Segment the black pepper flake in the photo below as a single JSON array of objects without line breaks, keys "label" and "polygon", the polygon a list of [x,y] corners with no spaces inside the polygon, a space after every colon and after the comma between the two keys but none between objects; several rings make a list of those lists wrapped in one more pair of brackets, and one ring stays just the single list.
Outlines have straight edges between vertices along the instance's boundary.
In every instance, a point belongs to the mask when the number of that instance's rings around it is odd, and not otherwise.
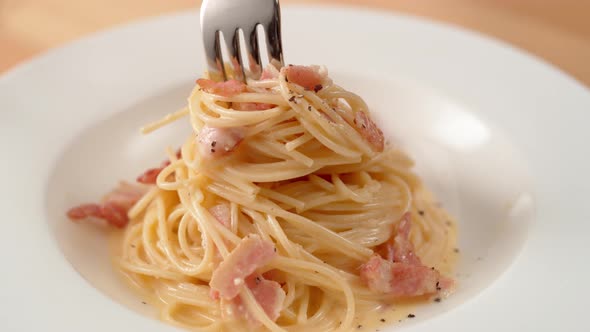
[{"label": "black pepper flake", "polygon": [[308,106],[308,111],[312,112],[310,111],[312,111],[312,107],[310,106]]},{"label": "black pepper flake", "polygon": [[217,142],[216,141],[212,141],[211,144],[212,147],[215,147]]},{"label": "black pepper flake", "polygon": [[289,99],[289,102],[295,102],[295,96],[291,96]]},{"label": "black pepper flake", "polygon": [[439,291],[441,290],[440,283],[438,280],[436,283],[436,290]]},{"label": "black pepper flake", "polygon": [[381,322],[385,322],[386,320],[383,318],[380,319]]},{"label": "black pepper flake", "polygon": [[424,216],[425,212],[423,210],[419,210],[418,213],[422,216]]},{"label": "black pepper flake", "polygon": [[361,329],[362,327],[362,326],[360,323],[358,326],[357,324],[357,329]]},{"label": "black pepper flake", "polygon": [[257,276],[255,279],[255,283],[258,285],[261,281],[261,278]]},{"label": "black pepper flake", "polygon": [[275,247],[273,248],[274,252],[277,252],[277,248]]},{"label": "black pepper flake", "polygon": [[316,93],[322,89],[324,87],[320,84],[316,84],[318,85],[315,85],[313,90],[315,91],[313,92],[317,92]]},{"label": "black pepper flake", "polygon": [[364,124],[365,123],[361,124],[361,127],[364,129],[366,129],[366,125]]},{"label": "black pepper flake", "polygon": [[454,248],[454,252],[457,253],[459,253],[459,249],[458,248]]},{"label": "black pepper flake", "polygon": [[441,302],[441,298],[439,297],[438,297],[434,299],[434,302]]},{"label": "black pepper flake", "polygon": [[416,316],[413,314],[408,314],[407,317],[409,318],[413,318]]},{"label": "black pepper flake", "polygon": [[146,305],[147,303],[144,301],[142,301],[142,304]]},{"label": "black pepper flake", "polygon": [[211,148],[213,149],[210,149],[211,154],[212,153],[215,153],[215,149]]}]

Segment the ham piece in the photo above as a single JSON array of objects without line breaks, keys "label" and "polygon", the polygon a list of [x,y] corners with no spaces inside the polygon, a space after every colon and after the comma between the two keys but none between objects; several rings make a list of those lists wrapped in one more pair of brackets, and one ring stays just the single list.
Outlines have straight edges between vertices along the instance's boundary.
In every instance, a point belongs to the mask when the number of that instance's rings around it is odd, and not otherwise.
[{"label": "ham piece", "polygon": [[[258,303],[270,319],[274,322],[279,317],[286,294],[279,283],[275,281],[266,279],[259,275],[252,275],[246,279],[246,285],[250,290]],[[222,309],[225,314],[229,314],[235,317],[245,318],[254,326],[259,325],[259,322],[255,319],[253,314],[249,312],[243,304],[241,297],[237,296],[229,301],[222,300]]]},{"label": "ham piece", "polygon": [[197,140],[201,156],[206,159],[213,159],[225,156],[229,154],[235,150],[241,142],[245,136],[245,127],[235,127],[223,128],[211,127],[205,124],[197,136]]},{"label": "ham piece", "polygon": [[97,203],[83,204],[72,208],[67,212],[67,216],[72,220],[77,221],[93,217],[105,220],[109,224],[116,227],[121,228],[125,227],[129,220],[127,213],[132,206],[146,193],[146,188],[123,182],[119,186],[105,196],[102,203],[96,204]]},{"label": "ham piece", "polygon": [[314,91],[318,91],[322,89],[323,76],[316,67],[295,65],[290,65],[284,68],[287,80],[292,83],[299,85],[307,90]]},{"label": "ham piece", "polygon": [[409,234],[411,226],[410,214],[406,212],[398,224],[395,236],[383,245],[381,255],[374,255],[367,262],[361,266],[360,273],[361,280],[373,291],[390,295],[395,298],[412,297],[428,294],[432,294],[442,289],[448,289],[452,284],[451,280],[442,276],[436,269],[423,265],[415,252],[413,245],[409,239]]},{"label": "ham piece", "polygon": [[372,121],[366,113],[362,111],[359,111],[355,113],[354,123],[358,131],[361,135],[371,146],[375,151],[380,152],[384,151],[384,137],[383,133],[379,127]]},{"label": "ham piece", "polygon": [[231,97],[240,93],[247,91],[247,87],[245,83],[241,81],[235,80],[231,80],[220,82],[215,81],[208,79],[201,78],[195,82],[206,92],[214,94],[225,97]]},{"label": "ham piece", "polygon": [[[250,234],[242,240],[220,264],[214,271],[209,284],[211,288],[211,295],[213,299],[220,299],[224,311],[238,317],[242,317],[254,322],[253,316],[243,304],[239,292],[244,287],[249,288],[254,297],[270,319],[274,321],[279,317],[285,295],[284,291],[278,282],[266,279],[255,270],[266,265],[277,255],[274,244],[264,240],[258,235]],[[226,212],[221,203],[213,207],[215,211],[211,213],[216,216],[221,215],[224,219]]]},{"label": "ham piece", "polygon": [[231,299],[237,296],[247,277],[254,273],[259,268],[270,262],[276,255],[275,247],[271,242],[265,241],[257,235],[251,234],[241,240],[234,250],[226,257],[214,271],[210,282],[210,286],[213,290],[218,292],[221,298],[226,299]]},{"label": "ham piece", "polygon": [[225,203],[222,203],[215,205],[208,209],[209,213],[220,223],[227,228],[231,228],[231,212],[229,204]]}]

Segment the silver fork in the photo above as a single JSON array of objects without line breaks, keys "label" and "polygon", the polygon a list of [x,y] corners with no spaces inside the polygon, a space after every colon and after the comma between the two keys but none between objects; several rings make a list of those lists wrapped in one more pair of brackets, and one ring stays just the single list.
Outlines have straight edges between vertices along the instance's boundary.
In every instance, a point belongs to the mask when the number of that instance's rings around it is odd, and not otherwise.
[{"label": "silver fork", "polygon": [[[243,80],[247,77],[258,78],[261,72],[261,49],[259,43],[266,42],[266,47],[268,54],[268,58],[271,63],[277,61],[282,65],[283,61],[281,34],[280,9],[279,0],[204,0],[200,9],[201,23],[201,28],[209,74],[212,79],[225,80],[232,78]],[[222,52],[222,45],[220,34],[222,34],[227,46],[230,59],[223,59]],[[264,41],[259,40],[257,32],[258,25],[262,26],[266,37]],[[245,55],[241,49],[240,31],[242,31],[245,42]],[[248,58],[249,68],[245,68],[244,58]]]}]

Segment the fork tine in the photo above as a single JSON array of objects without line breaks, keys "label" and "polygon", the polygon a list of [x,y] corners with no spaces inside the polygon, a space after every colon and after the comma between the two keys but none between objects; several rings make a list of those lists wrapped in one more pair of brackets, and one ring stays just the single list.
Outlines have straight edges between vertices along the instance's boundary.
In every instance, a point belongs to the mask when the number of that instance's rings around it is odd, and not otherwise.
[{"label": "fork tine", "polygon": [[261,73],[261,59],[259,47],[258,42],[258,37],[257,30],[258,24],[256,24],[247,29],[243,30],[245,41],[245,47],[247,51],[243,56],[243,58],[247,58],[249,63],[248,73],[251,78],[258,79]]},{"label": "fork tine", "polygon": [[220,38],[219,33],[212,29],[208,29],[203,31],[203,41],[204,49],[206,57],[207,65],[209,74],[212,79],[222,79],[223,71],[223,66],[222,55],[220,45]]},{"label": "fork tine", "polygon": [[215,50],[215,56],[213,73],[210,65],[210,75],[212,79],[216,80],[220,77],[215,77],[221,73],[223,80],[227,80],[228,75],[227,74],[226,67],[224,63],[222,49],[223,45],[221,38],[221,32],[215,32],[215,42],[214,46]]},{"label": "fork tine", "polygon": [[229,76],[226,70],[226,79],[230,79],[230,76],[233,76],[234,79],[240,80],[244,80],[243,63],[241,56],[240,45],[240,30],[237,26],[234,31],[223,31],[224,36],[227,48],[230,56],[229,63],[233,68],[232,75]]},{"label": "fork tine", "polygon": [[273,59],[278,61],[283,66],[283,54],[281,36],[280,8],[278,0],[273,1],[274,5],[274,14],[269,22],[263,25],[265,32],[267,45],[267,49],[269,54],[269,60],[272,64]]}]

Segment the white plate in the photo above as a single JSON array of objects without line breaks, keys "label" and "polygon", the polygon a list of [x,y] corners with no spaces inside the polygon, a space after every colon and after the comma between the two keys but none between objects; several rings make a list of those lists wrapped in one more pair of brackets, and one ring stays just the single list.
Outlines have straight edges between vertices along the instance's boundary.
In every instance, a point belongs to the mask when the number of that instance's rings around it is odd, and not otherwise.
[{"label": "white plate", "polygon": [[[582,331],[587,327],[590,269],[587,265],[590,210],[586,201],[590,194],[587,124],[590,120],[590,93],[576,81],[538,60],[501,43],[462,30],[409,17],[353,9],[292,7],[283,10],[285,55],[288,63],[327,64],[337,81],[362,95],[372,107],[390,139],[403,145],[418,162],[418,169],[446,206],[459,217],[462,260],[458,267],[459,290],[449,300],[420,307],[416,318],[398,324],[410,331],[532,331]],[[165,146],[178,143],[187,133],[181,123],[144,138],[138,135],[138,126],[182,105],[193,83],[204,70],[196,12],[166,16],[106,31],[50,52],[5,74],[0,80],[0,147],[4,156],[2,188],[0,192],[3,229],[0,243],[2,264],[1,331],[174,331],[174,328],[135,312],[150,313],[114,276],[108,261],[105,232],[96,226],[70,224],[62,214],[70,205],[97,198],[120,178],[130,178],[159,160]]]}]

